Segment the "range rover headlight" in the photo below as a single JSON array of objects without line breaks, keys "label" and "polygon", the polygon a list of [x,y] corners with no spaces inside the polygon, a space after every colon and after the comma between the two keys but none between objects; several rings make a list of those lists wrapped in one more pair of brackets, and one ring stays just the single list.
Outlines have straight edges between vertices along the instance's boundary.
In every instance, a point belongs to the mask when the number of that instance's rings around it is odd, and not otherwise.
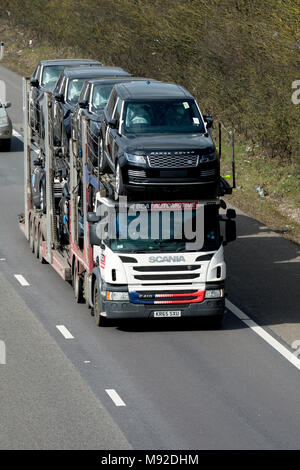
[{"label": "range rover headlight", "polygon": [[129,162],[138,163],[146,164],[146,158],[142,155],[137,155],[133,154],[125,153],[125,155],[127,159]]},{"label": "range rover headlight", "polygon": [[202,163],[215,160],[216,158],[216,152],[210,152],[212,153],[208,153],[200,156],[200,162]]}]

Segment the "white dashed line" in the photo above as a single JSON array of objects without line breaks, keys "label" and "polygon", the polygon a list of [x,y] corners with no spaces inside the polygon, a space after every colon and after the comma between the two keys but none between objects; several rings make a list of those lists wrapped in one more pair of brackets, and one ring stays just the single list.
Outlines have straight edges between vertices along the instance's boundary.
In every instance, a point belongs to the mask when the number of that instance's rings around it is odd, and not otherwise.
[{"label": "white dashed line", "polygon": [[24,277],[20,274],[15,274],[14,276],[22,286],[28,286],[30,285]]},{"label": "white dashed line", "polygon": [[231,302],[226,299],[226,307],[242,321],[253,331],[263,339],[270,345],[299,370],[300,370],[300,359],[290,351],[272,336],[268,333],[261,327],[259,326],[243,312]]},{"label": "white dashed line", "polygon": [[0,258],[0,261],[6,261],[6,258]]},{"label": "white dashed line", "polygon": [[56,325],[56,327],[61,333],[65,338],[66,339],[74,339],[73,335],[70,332],[64,325]]},{"label": "white dashed line", "polygon": [[127,406],[118,394],[114,389],[105,389],[106,392],[110,397],[116,406],[120,407],[121,406]]}]

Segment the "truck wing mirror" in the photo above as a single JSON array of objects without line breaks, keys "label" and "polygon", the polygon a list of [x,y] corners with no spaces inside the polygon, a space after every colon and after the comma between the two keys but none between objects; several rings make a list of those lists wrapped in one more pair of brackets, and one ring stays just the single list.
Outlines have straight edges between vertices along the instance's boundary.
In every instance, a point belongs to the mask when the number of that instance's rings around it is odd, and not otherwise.
[{"label": "truck wing mirror", "polygon": [[30,85],[33,87],[39,87],[39,83],[38,79],[34,78],[33,77],[30,81]]},{"label": "truck wing mirror", "polygon": [[100,216],[95,213],[97,212],[89,212],[87,215],[87,221],[90,223],[96,223],[100,221]]},{"label": "truck wing mirror", "polygon": [[235,219],[236,217],[236,211],[233,209],[227,209],[226,214],[227,218],[230,219]]},{"label": "truck wing mirror", "polygon": [[236,223],[234,220],[230,219],[227,219],[225,223],[225,231],[226,243],[236,240]]},{"label": "truck wing mirror", "polygon": [[102,240],[98,237],[97,232],[97,225],[98,224],[94,223],[89,226],[89,231],[90,245],[92,246],[96,245],[97,246],[102,246]]}]

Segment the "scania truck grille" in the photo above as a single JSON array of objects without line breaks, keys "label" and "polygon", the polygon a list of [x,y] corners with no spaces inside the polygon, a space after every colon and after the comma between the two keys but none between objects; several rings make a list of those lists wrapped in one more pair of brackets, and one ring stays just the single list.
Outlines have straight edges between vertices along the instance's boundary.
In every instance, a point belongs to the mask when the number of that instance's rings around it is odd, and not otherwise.
[{"label": "scania truck grille", "polygon": [[151,168],[192,168],[198,166],[199,156],[197,155],[176,155],[173,154],[169,155],[148,155],[148,163]]},{"label": "scania truck grille", "polygon": [[168,304],[198,303],[203,301],[205,294],[205,290],[189,290],[185,291],[162,291],[158,292],[140,291],[129,292],[130,302],[137,304],[153,304],[151,305]]}]

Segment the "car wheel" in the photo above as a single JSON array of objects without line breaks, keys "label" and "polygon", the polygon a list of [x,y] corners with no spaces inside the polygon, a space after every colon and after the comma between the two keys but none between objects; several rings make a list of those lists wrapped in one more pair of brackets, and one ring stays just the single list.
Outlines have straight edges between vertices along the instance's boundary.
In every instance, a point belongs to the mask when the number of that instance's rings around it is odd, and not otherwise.
[{"label": "car wheel", "polygon": [[98,151],[99,165],[99,169],[102,173],[103,172],[106,170],[107,166],[107,161],[106,156],[104,152],[104,143],[102,138],[100,137],[99,136],[98,147]]},{"label": "car wheel", "polygon": [[43,213],[46,214],[46,184],[44,178],[40,186],[40,208]]},{"label": "car wheel", "polygon": [[119,162],[117,162],[115,173],[115,197],[117,200],[119,196],[122,195],[127,195],[127,191],[125,187],[124,188],[122,173]]}]

